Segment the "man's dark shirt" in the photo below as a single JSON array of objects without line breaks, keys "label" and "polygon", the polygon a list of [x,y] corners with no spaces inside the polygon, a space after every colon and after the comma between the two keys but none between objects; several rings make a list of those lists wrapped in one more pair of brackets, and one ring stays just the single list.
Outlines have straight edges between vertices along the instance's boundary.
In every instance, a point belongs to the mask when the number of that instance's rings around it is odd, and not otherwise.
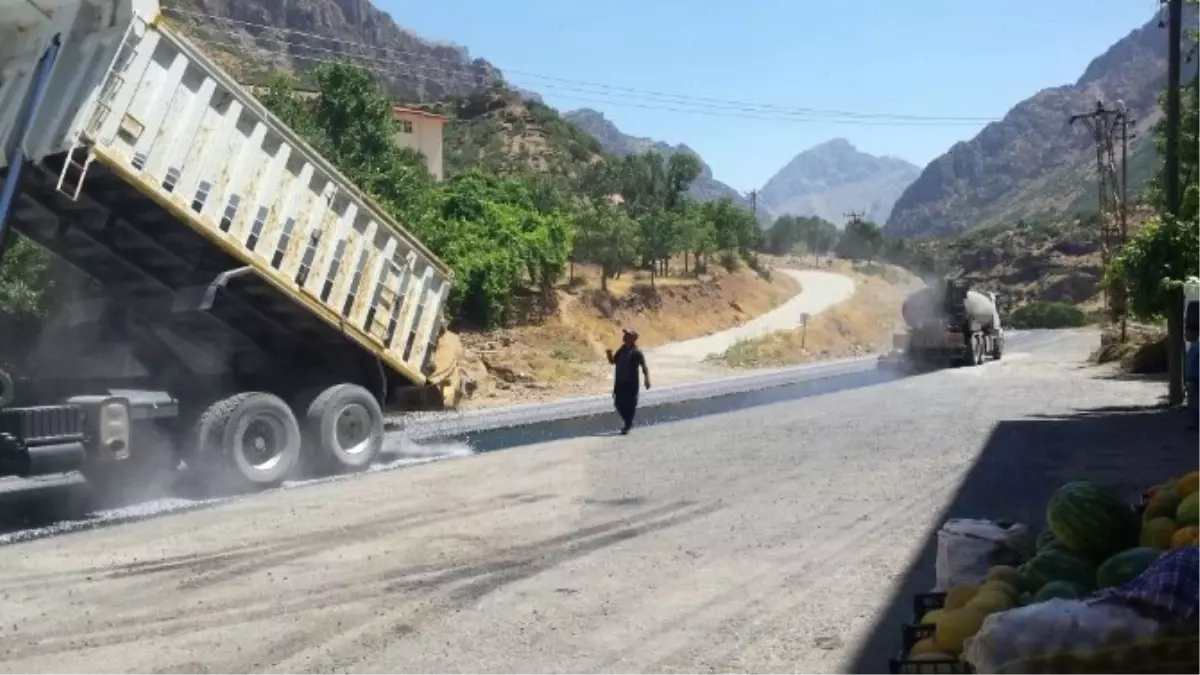
[{"label": "man's dark shirt", "polygon": [[639,371],[645,364],[643,353],[636,347],[623,345],[614,352],[614,392],[631,393],[635,394],[639,391],[640,385]]}]

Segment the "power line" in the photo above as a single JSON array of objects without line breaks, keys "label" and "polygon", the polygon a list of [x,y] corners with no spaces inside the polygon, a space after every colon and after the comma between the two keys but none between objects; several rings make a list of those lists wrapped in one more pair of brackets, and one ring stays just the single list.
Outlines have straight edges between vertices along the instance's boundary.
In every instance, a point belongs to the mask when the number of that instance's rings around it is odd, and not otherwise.
[{"label": "power line", "polygon": [[[894,121],[807,117],[798,115],[762,114],[706,108],[687,108],[647,103],[616,98],[592,98],[570,94],[558,97],[576,102],[595,103],[616,106],[727,118],[830,124],[846,124],[860,126],[914,127],[978,126],[978,123],[901,120]],[[468,79],[466,74],[405,62],[344,53],[335,50],[305,45],[293,45],[316,51],[330,53],[330,57],[317,57],[277,50],[268,50],[291,59],[307,61],[320,64],[336,62],[341,59],[374,62],[368,65],[359,62],[358,67],[384,75],[397,75],[416,70],[443,73],[478,87],[478,83]],[[208,38],[202,38],[210,45],[234,48],[243,48],[240,44]],[[260,37],[255,39],[284,44],[276,38]],[[547,88],[558,89],[555,85],[543,85]],[[597,95],[604,96],[604,92],[596,92]]]},{"label": "power line", "polygon": [[[859,112],[839,110],[781,106],[773,104],[748,103],[743,101],[692,96],[557,77],[507,68],[503,72],[561,84],[539,84],[535,86],[542,88],[641,100],[649,99],[651,103],[678,105],[703,105],[709,108],[717,107],[739,112],[790,117],[826,117],[865,122],[889,122],[935,123],[948,125],[977,124],[996,121],[994,117],[931,116]],[[456,65],[455,69],[438,68],[394,59],[352,54],[334,49],[319,47],[272,36],[250,35],[253,39],[332,54],[340,57],[355,58],[430,72],[441,72],[453,77],[466,78],[475,84],[475,78],[464,72],[462,62],[348,40],[323,36],[313,33],[174,8],[163,8],[167,12],[201,18],[245,27],[368,50],[378,53],[418,56],[424,60]],[[317,59],[286,54],[295,58]]]}]

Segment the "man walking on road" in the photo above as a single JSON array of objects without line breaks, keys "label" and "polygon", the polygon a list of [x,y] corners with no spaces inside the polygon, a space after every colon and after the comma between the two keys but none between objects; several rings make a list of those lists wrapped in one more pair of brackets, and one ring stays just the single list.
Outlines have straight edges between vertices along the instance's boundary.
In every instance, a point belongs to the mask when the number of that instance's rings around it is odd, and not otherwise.
[{"label": "man walking on road", "polygon": [[638,332],[630,329],[623,329],[623,345],[614,353],[610,348],[606,353],[609,363],[614,366],[614,380],[613,395],[614,405],[624,424],[620,434],[628,434],[632,426],[637,407],[639,391],[639,381],[638,372],[640,368],[646,390],[650,390],[651,385],[648,370],[643,353],[637,347]]}]

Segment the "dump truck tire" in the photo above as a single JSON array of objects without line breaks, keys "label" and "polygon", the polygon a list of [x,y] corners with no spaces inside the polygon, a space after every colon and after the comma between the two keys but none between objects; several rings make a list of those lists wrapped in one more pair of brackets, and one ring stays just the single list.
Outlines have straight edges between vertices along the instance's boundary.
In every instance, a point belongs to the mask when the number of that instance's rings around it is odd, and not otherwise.
[{"label": "dump truck tire", "polygon": [[309,458],[330,473],[364,470],[376,459],[383,447],[384,439],[384,423],[382,411],[374,396],[364,388],[354,384],[340,384],[325,389],[312,402],[305,413],[304,438]]},{"label": "dump truck tire", "polygon": [[195,423],[193,438],[196,445],[193,451],[210,480],[238,484],[242,487],[265,488],[277,486],[287,479],[299,461],[302,445],[299,424],[289,406],[273,394],[246,391],[211,404]]}]

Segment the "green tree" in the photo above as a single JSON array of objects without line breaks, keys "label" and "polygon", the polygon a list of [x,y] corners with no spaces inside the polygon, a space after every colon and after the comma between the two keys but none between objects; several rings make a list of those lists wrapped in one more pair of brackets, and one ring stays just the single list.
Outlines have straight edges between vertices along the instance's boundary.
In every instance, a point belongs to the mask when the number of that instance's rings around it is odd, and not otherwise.
[{"label": "green tree", "polygon": [[786,214],[778,217],[764,235],[764,247],[767,252],[777,255],[782,255],[792,252],[798,243],[802,242],[804,233],[799,220],[792,215]]},{"label": "green tree", "polygon": [[640,243],[640,233],[638,223],[632,219],[624,209],[604,199],[590,201],[583,206],[576,218],[575,259],[601,266],[601,288],[607,291],[607,280],[635,264]]},{"label": "green tree", "polygon": [[832,250],[838,239],[838,230],[832,223],[820,218],[812,218],[804,230],[803,240],[807,248],[815,257],[828,254]]},{"label": "green tree", "polygon": [[1064,302],[1048,301],[1039,301],[1020,307],[1009,316],[1008,323],[1012,328],[1023,329],[1055,329],[1081,327],[1088,323],[1088,317],[1083,310],[1072,304]]},{"label": "green tree", "polygon": [[701,162],[697,156],[688,152],[676,152],[667,160],[666,169],[667,184],[664,199],[664,206],[669,210],[675,210],[686,199],[685,195],[691,184],[700,174],[702,170]]},{"label": "green tree", "polygon": [[852,220],[846,227],[838,243],[838,255],[845,258],[870,262],[880,254],[883,243],[883,236],[879,227],[870,221],[858,220]]},{"label": "green tree", "polygon": [[728,197],[704,203],[704,217],[712,223],[715,231],[717,249],[723,251],[747,251],[758,244],[760,233],[758,224],[751,213],[736,205]]},{"label": "green tree", "polygon": [[15,321],[24,317],[37,317],[44,314],[51,284],[49,257],[48,253],[31,241],[9,229],[6,238],[3,262],[0,266],[0,321]]},{"label": "green tree", "polygon": [[1187,276],[1200,274],[1200,240],[1197,223],[1173,219],[1156,219],[1147,223],[1133,235],[1112,259],[1106,271],[1104,282],[1109,291],[1119,295],[1123,287],[1127,295],[1126,307],[1136,317],[1147,320],[1161,319],[1167,311],[1178,311],[1170,305],[1172,292],[1180,286]]}]

